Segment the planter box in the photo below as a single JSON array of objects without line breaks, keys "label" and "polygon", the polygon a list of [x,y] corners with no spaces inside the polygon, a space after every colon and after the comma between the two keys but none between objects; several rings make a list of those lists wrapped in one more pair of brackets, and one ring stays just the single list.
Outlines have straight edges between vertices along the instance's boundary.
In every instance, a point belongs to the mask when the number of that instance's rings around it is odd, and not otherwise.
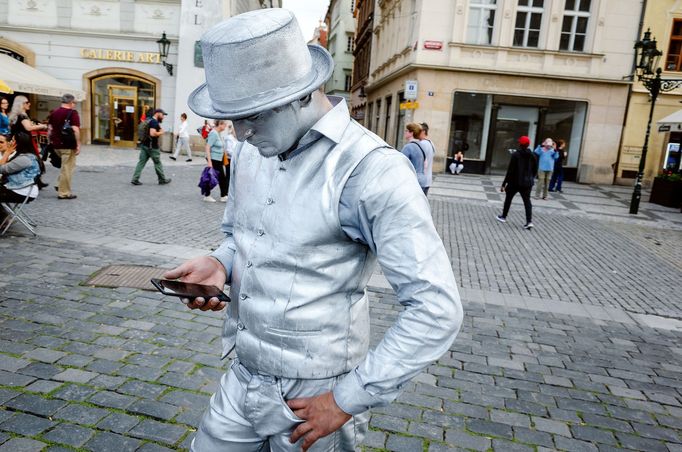
[{"label": "planter box", "polygon": [[649,202],[673,208],[679,208],[682,204],[682,181],[672,181],[659,178],[655,178],[651,189],[651,193]]}]

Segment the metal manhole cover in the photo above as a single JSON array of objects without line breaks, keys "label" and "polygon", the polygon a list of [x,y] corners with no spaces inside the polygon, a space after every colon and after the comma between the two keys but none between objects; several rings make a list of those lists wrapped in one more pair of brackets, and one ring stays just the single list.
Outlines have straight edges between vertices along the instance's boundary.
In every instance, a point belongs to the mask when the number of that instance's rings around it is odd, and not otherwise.
[{"label": "metal manhole cover", "polygon": [[97,272],[84,283],[84,285],[104,287],[124,287],[142,289],[151,291],[155,290],[150,281],[151,278],[162,278],[162,276],[168,269],[147,266],[125,265],[111,265],[103,268]]}]

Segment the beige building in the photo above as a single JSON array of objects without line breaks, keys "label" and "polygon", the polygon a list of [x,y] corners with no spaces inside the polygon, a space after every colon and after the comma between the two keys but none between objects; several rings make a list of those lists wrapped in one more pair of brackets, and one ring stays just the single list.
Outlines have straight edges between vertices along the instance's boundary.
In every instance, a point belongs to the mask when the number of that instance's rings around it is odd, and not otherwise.
[{"label": "beige building", "polygon": [[[639,0],[379,0],[374,17],[374,31],[369,79],[366,87],[366,125],[399,149],[402,145],[404,125],[411,120],[429,123],[438,154],[434,169],[445,171],[448,157],[459,150],[465,153],[465,172],[486,173],[503,173],[519,135],[529,135],[534,146],[547,136],[568,142],[567,178],[589,183],[613,183],[613,166],[617,159],[630,82],[623,78],[631,73],[634,43],[637,37],[642,4]],[[417,109],[400,109],[406,98],[406,84],[415,81]]]},{"label": "beige building", "polygon": [[[663,54],[658,66],[663,69],[662,78],[682,80],[682,2],[678,0],[658,0],[647,2],[643,25],[643,31],[650,29],[653,38],[657,38],[657,47]],[[671,122],[656,124],[661,120],[679,111],[682,107],[682,89],[676,89],[669,92],[662,92],[658,97],[654,109],[643,181],[643,185],[650,185],[653,178],[671,163],[669,149],[674,156],[676,149],[678,154],[682,141],[682,115]],[[615,182],[621,184],[632,185],[638,171],[651,105],[649,93],[641,82],[634,81],[624,129]]]}]

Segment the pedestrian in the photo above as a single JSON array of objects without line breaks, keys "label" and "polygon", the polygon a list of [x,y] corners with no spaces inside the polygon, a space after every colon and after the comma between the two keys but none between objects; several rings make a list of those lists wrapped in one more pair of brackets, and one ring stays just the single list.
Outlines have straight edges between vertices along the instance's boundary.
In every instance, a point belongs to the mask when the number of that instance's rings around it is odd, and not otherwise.
[{"label": "pedestrian", "polygon": [[[58,194],[58,199],[74,199],[78,197],[72,191],[72,179],[76,164],[77,157],[80,152],[80,119],[78,113],[75,109],[76,102],[75,97],[71,94],[64,94],[61,98],[61,106],[53,111],[50,115],[48,120],[50,127],[50,131],[49,138],[54,151],[61,159],[61,168],[56,187]],[[70,125],[74,133],[68,136],[63,133],[64,127]]]},{"label": "pedestrian", "polygon": [[143,185],[139,178],[148,160],[151,158],[153,162],[155,171],[160,185],[171,183],[171,178],[166,178],[160,158],[159,138],[164,132],[160,125],[167,113],[161,109],[155,109],[152,114],[152,119],[149,120],[148,128],[148,132],[146,136],[142,137],[139,156],[139,160],[135,169],[131,182],[134,185]]},{"label": "pedestrian", "polygon": [[453,175],[458,174],[460,174],[464,167],[463,162],[464,162],[464,158],[463,154],[461,150],[458,150],[454,157],[453,158],[453,162],[449,165],[449,169],[450,171]]},{"label": "pedestrian", "polygon": [[[210,132],[207,138],[205,148],[207,167],[213,168],[217,175],[218,179],[218,184],[220,191],[220,202],[227,202],[228,185],[228,181],[226,177],[226,171],[225,164],[227,153],[225,143],[222,134],[227,125],[225,120],[216,120],[214,128]],[[214,198],[210,196],[210,192],[202,199],[207,202],[217,202]]]},{"label": "pedestrian", "polygon": [[[44,131],[48,129],[48,124],[35,123],[29,118],[28,113],[30,109],[30,102],[24,95],[19,95],[14,98],[9,116],[10,128],[10,134],[16,143],[18,149],[26,146],[32,148],[38,157],[40,153],[37,142],[33,136],[33,132]],[[49,185],[42,181],[39,176],[36,181],[39,188],[43,188]],[[41,175],[44,171],[44,165],[41,159],[39,162],[41,169]]]},{"label": "pedestrian", "polygon": [[559,138],[556,143],[556,150],[559,154],[558,157],[554,162],[554,168],[552,176],[550,180],[549,191],[550,192],[558,191],[559,193],[563,193],[562,188],[563,177],[564,177],[563,171],[563,167],[566,162],[567,157],[567,153],[565,140]]},{"label": "pedestrian", "polygon": [[204,125],[196,131],[198,131],[198,132],[204,140],[206,140],[212,128],[208,120],[204,120]]},{"label": "pedestrian", "polygon": [[534,152],[537,156],[538,160],[538,184],[536,187],[536,198],[546,199],[548,191],[549,182],[551,178],[554,167],[554,162],[558,157],[558,153],[555,148],[555,144],[551,138],[546,138],[541,145],[537,146]]},{"label": "pedestrian", "polygon": [[519,193],[523,201],[525,209],[526,222],[523,228],[529,230],[533,228],[532,217],[532,206],[530,197],[531,189],[537,173],[537,162],[529,148],[530,140],[528,136],[521,136],[518,140],[519,147],[511,156],[508,168],[505,177],[501,186],[500,191],[506,193],[502,214],[496,217],[498,221],[505,223],[514,196]]},{"label": "pedestrian", "polygon": [[0,134],[0,151],[3,155],[0,158],[0,202],[13,203],[23,203],[27,198],[35,199],[38,195],[38,188],[35,182],[40,175],[40,169],[37,157],[32,146],[26,142],[18,144],[13,140],[9,142],[7,136]]},{"label": "pedestrian", "polygon": [[179,126],[176,133],[175,133],[177,141],[176,146],[174,153],[169,157],[173,160],[176,160],[180,153],[182,149],[185,149],[187,156],[186,162],[192,162],[192,157],[191,150],[189,144],[189,138],[187,117],[186,113],[182,113],[180,117],[180,121]]},{"label": "pedestrian", "polygon": [[10,136],[9,121],[9,103],[8,99],[4,97],[0,99],[0,135]]},{"label": "pedestrian", "polygon": [[427,155],[425,149],[419,142],[419,137],[421,133],[421,126],[416,123],[407,123],[404,133],[404,138],[406,143],[401,150],[401,153],[407,157],[412,164],[417,177],[417,180],[424,194],[426,195],[428,191],[426,174],[425,169],[428,164]]},{"label": "pedestrian", "polygon": [[433,169],[433,162],[436,151],[432,142],[428,137],[429,127],[427,123],[424,122],[419,124],[421,128],[421,132],[419,136],[419,144],[423,149],[426,157],[424,165],[425,182],[424,193],[427,194],[432,184],[433,178],[432,167]]},{"label": "pedestrian", "polygon": [[[450,262],[432,221],[429,206],[406,159],[371,132],[351,120],[345,99],[326,97],[322,88],[333,72],[333,60],[326,50],[316,45],[307,46],[292,12],[270,7],[235,16],[211,28],[201,39],[207,82],[190,94],[189,107],[200,116],[232,119],[239,144],[233,156],[231,185],[222,225],[226,241],[210,255],[195,258],[164,274],[166,278],[221,287],[230,282],[231,303],[198,297],[186,300],[188,308],[219,311],[226,307],[222,356],[235,352],[230,371],[222,377],[190,447],[193,452],[274,450],[281,451],[319,450],[324,451],[354,451],[367,431],[368,409],[393,402],[410,379],[448,350],[462,323],[462,309]],[[369,302],[365,288],[378,258],[404,310],[373,352],[369,353]]]}]

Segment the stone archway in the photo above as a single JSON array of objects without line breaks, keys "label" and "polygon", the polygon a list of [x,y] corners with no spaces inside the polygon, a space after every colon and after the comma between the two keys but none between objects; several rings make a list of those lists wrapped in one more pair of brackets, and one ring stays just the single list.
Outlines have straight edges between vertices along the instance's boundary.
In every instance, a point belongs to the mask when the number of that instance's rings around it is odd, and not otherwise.
[{"label": "stone archway", "polygon": [[35,67],[35,53],[29,48],[21,44],[3,37],[0,37],[0,49],[4,49],[21,56],[23,58],[23,62],[31,67]]},{"label": "stone archway", "polygon": [[81,125],[81,137],[85,143],[90,144],[92,141],[92,108],[93,102],[92,81],[105,76],[109,76],[113,77],[117,76],[139,78],[155,86],[155,94],[158,100],[161,92],[161,80],[147,73],[135,69],[120,67],[107,67],[94,70],[83,74],[83,88],[86,93],[86,101],[82,104]]}]

